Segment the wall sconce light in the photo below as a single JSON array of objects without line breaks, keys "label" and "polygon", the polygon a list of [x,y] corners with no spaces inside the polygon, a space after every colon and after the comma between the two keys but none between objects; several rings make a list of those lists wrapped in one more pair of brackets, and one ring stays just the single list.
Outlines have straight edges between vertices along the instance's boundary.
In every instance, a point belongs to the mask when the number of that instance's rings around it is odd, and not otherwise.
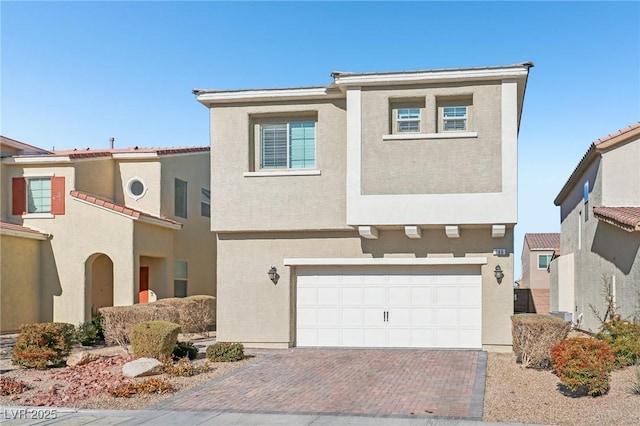
[{"label": "wall sconce light", "polygon": [[494,274],[494,275],[499,285],[502,281],[504,277],[504,274],[499,264],[495,267]]},{"label": "wall sconce light", "polygon": [[271,281],[276,285],[280,277],[275,266],[272,266],[270,270],[268,271],[268,275]]}]

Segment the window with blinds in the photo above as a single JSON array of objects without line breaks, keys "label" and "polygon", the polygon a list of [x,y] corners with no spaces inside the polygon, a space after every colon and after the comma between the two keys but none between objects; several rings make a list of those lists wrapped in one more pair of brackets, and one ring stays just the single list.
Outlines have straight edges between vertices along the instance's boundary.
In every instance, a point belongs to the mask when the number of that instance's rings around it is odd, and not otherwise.
[{"label": "window with blinds", "polygon": [[303,168],[315,168],[315,143],[316,137],[315,126],[315,122],[311,121],[300,121],[294,122],[267,124],[261,124],[261,168],[266,169],[275,169],[290,168],[294,169]]}]

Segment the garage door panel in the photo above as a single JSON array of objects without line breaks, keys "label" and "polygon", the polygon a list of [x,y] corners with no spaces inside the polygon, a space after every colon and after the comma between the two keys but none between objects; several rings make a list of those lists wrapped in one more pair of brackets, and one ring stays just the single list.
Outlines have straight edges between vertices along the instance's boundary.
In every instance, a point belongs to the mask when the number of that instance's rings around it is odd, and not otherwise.
[{"label": "garage door panel", "polygon": [[339,322],[338,317],[338,308],[329,308],[319,307],[317,310],[317,323],[322,326],[326,325],[330,325],[337,326]]},{"label": "garage door panel", "polygon": [[441,348],[448,348],[463,347],[461,345],[459,331],[456,329],[436,329],[435,332],[435,339],[434,346]]},{"label": "garage door panel", "polygon": [[371,287],[363,287],[364,304],[368,306],[372,305],[383,306],[386,304],[386,290],[383,286]]},{"label": "garage door panel", "polygon": [[341,309],[342,315],[342,326],[362,326],[365,324],[364,319],[363,309],[360,307],[347,307]]},{"label": "garage door panel", "polygon": [[311,329],[308,328],[298,327],[297,331],[296,342],[299,346],[317,346],[317,331],[315,328]]},{"label": "garage door panel", "polygon": [[369,347],[384,347],[388,346],[387,341],[386,329],[382,328],[368,328],[363,330],[364,342],[364,346]]},{"label": "garage door panel", "polygon": [[395,328],[389,330],[389,345],[393,347],[412,347],[411,330],[407,328]]},{"label": "garage door panel", "polygon": [[412,289],[412,295],[411,299],[414,306],[416,305],[423,306],[429,306],[434,305],[436,300],[435,295],[434,288],[428,287],[416,287]]},{"label": "garage door panel", "polygon": [[482,295],[481,287],[475,286],[466,286],[461,289],[459,295],[459,304],[462,306],[477,306],[481,303]]},{"label": "garage door panel", "polygon": [[435,312],[435,321],[437,326],[457,326],[459,321],[458,316],[459,311],[455,308],[438,308]]},{"label": "garage door panel", "polygon": [[297,314],[297,322],[298,326],[311,326],[317,324],[317,309],[310,307],[298,307]]},{"label": "garage door panel", "polygon": [[388,290],[389,292],[388,297],[389,303],[388,301],[389,306],[407,306],[412,305],[411,288],[406,286],[391,285]]},{"label": "garage door panel", "polygon": [[338,288],[334,287],[319,287],[317,290],[317,303],[320,305],[338,305]]},{"label": "garage door panel", "polygon": [[314,306],[318,304],[317,295],[317,289],[313,287],[304,287],[299,285],[297,291],[297,296],[298,306]]},{"label": "garage door panel", "polygon": [[469,308],[464,309],[459,309],[459,325],[463,327],[473,327],[478,325],[481,321],[482,316],[481,309],[477,308],[475,309]]},{"label": "garage door panel", "polygon": [[430,308],[413,307],[411,310],[411,321],[413,325],[425,327],[432,326],[434,323],[434,319],[433,317],[434,313],[434,309]]},{"label": "garage door panel", "polygon": [[318,328],[317,335],[317,346],[339,346],[340,338],[340,333],[338,329],[334,328]]},{"label": "garage door panel", "polygon": [[459,329],[460,342],[461,346],[466,347],[481,347],[481,338],[479,334],[473,329]]},{"label": "garage door panel", "polygon": [[381,307],[363,307],[364,325],[373,325],[377,326],[381,325],[384,321],[384,309]]},{"label": "garage door panel", "polygon": [[342,331],[342,335],[341,346],[349,346],[360,347],[365,346],[364,334],[364,330],[361,328],[353,329],[355,328],[343,328]]},{"label": "garage door panel", "polygon": [[360,306],[364,303],[363,293],[363,289],[358,287],[346,287],[342,289],[342,305],[355,305]]},{"label": "garage door panel", "polygon": [[439,306],[454,306],[458,305],[459,301],[459,289],[455,287],[449,287],[439,286],[436,291],[437,293],[436,299]]}]

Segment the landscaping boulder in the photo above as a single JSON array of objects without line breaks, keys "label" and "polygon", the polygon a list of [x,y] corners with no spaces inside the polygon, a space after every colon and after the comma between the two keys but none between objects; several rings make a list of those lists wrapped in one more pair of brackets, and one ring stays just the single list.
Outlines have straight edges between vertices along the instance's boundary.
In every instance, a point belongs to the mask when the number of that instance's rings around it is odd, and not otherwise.
[{"label": "landscaping boulder", "polygon": [[67,366],[72,367],[83,365],[96,360],[99,358],[99,355],[93,354],[89,352],[85,351],[81,351],[73,354],[68,358],[66,362]]},{"label": "landscaping boulder", "polygon": [[135,360],[127,363],[123,365],[122,370],[123,375],[131,378],[147,376],[159,374],[162,372],[162,364],[159,360],[152,358],[139,358]]}]

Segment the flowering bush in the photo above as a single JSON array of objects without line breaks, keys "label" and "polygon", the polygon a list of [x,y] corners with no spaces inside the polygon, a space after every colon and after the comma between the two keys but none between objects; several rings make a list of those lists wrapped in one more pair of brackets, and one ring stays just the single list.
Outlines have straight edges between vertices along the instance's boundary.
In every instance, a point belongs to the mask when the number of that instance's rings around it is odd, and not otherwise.
[{"label": "flowering bush", "polygon": [[572,392],[585,393],[592,396],[597,396],[608,392],[610,381],[610,373],[613,367],[615,358],[612,348],[604,342],[592,338],[577,337],[567,339],[552,348],[553,368],[563,384]]}]

